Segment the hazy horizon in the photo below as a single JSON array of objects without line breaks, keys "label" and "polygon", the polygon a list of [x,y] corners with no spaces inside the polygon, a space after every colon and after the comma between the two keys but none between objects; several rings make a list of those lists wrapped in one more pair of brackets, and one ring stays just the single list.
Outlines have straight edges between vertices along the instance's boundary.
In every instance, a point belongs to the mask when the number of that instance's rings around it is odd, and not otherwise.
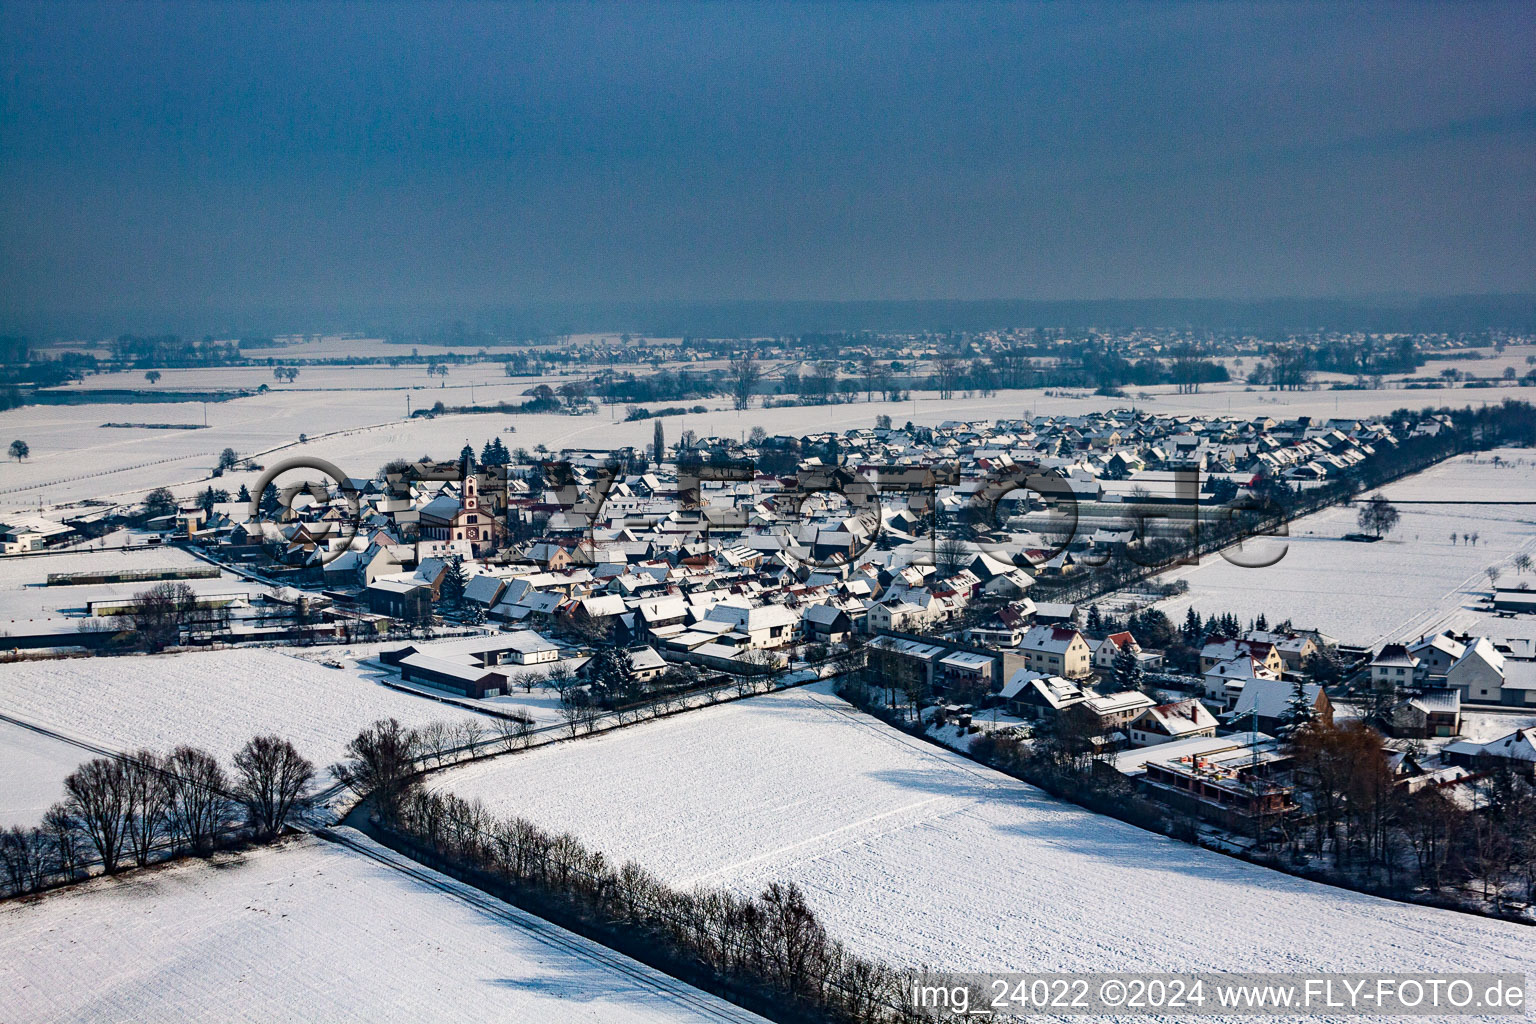
[{"label": "hazy horizon", "polygon": [[1204,301],[1380,303],[1379,296],[1529,295],[1536,280],[1536,70],[1529,5],[1351,5],[1347,17],[1321,17],[1315,5],[644,5],[27,4],[0,0],[0,329],[13,332],[296,329],[461,319],[532,308],[765,303]]}]

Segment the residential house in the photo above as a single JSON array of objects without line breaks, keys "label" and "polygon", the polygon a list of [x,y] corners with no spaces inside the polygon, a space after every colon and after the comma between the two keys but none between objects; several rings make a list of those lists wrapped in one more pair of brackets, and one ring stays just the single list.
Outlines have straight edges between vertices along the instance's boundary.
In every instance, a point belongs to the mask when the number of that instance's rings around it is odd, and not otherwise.
[{"label": "residential house", "polygon": [[1092,664],[1095,671],[1102,675],[1112,670],[1117,656],[1122,649],[1129,649],[1133,654],[1141,651],[1141,647],[1129,631],[1118,632],[1098,641],[1092,640],[1087,641],[1092,651]]},{"label": "residential house", "polygon": [[1128,732],[1130,744],[1134,747],[1148,746],[1197,737],[1214,737],[1218,721],[1198,699],[1187,699],[1145,709],[1129,723]]},{"label": "residential house", "polygon": [[1449,737],[1459,735],[1461,720],[1460,691],[1446,688],[1436,688],[1406,699],[1390,709],[1382,726],[1392,736],[1406,738]]},{"label": "residential house", "polygon": [[1145,711],[1155,706],[1156,702],[1148,695],[1139,691],[1132,690],[1108,694],[1089,695],[1083,704],[1094,717],[1099,734],[1107,736],[1113,733],[1123,733],[1130,723]]},{"label": "residential house", "polygon": [[998,694],[1005,703],[1010,713],[1031,720],[1052,719],[1066,709],[1081,703],[1092,693],[1071,680],[1020,668],[1011,675]]},{"label": "residential house", "polygon": [[1047,675],[1055,675],[1070,679],[1087,679],[1092,676],[1091,650],[1084,636],[1072,627],[1041,625],[1033,628],[1020,640],[1019,651],[1023,655],[1025,668]]},{"label": "residential house", "polygon": [[[1225,718],[1235,726],[1250,729],[1256,728],[1259,732],[1274,734],[1288,721],[1290,706],[1296,684],[1287,680],[1255,678],[1247,681],[1238,697],[1235,705]],[[1303,696],[1313,710],[1316,720],[1331,725],[1333,718],[1332,705],[1325,691],[1318,684],[1302,683]]]},{"label": "residential house", "polygon": [[1256,679],[1279,680],[1279,673],[1249,656],[1245,655],[1217,663],[1204,673],[1203,693],[1207,699],[1223,707],[1230,707],[1247,683]]},{"label": "residential house", "polygon": [[1494,740],[1481,743],[1469,740],[1456,740],[1444,747],[1442,757],[1449,764],[1482,770],[1497,766],[1506,766],[1527,775],[1536,775],[1536,728],[1520,728]]},{"label": "residential house", "polygon": [[1219,663],[1247,657],[1252,658],[1277,678],[1285,672],[1285,662],[1275,645],[1265,641],[1211,637],[1207,641],[1200,651],[1201,672],[1209,672]]},{"label": "residential house", "polygon": [[1459,691],[1464,703],[1500,703],[1505,673],[1505,658],[1487,638],[1479,637],[1464,646],[1462,655],[1448,669],[1445,676],[1446,685]]},{"label": "residential house", "polygon": [[1385,645],[1372,661],[1370,668],[1370,678],[1373,689],[1405,688],[1415,684],[1419,659],[1410,653],[1406,645],[1398,643],[1390,643]]},{"label": "residential house", "polygon": [[747,637],[746,647],[750,649],[771,649],[785,646],[797,640],[801,624],[801,614],[798,610],[779,605],[768,605],[751,607],[723,601],[711,608],[706,618],[727,624]]},{"label": "residential house", "polygon": [[827,643],[840,643],[846,640],[853,630],[853,623],[847,612],[838,606],[830,604],[815,604],[805,607],[803,621],[804,629],[808,638]]}]

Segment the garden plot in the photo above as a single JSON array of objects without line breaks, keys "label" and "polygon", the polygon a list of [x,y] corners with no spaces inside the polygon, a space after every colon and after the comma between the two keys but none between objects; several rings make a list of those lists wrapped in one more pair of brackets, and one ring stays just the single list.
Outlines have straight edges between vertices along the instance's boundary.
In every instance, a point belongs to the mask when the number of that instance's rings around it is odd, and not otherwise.
[{"label": "garden plot", "polygon": [[233,858],[187,862],[117,880],[99,880],[35,900],[0,907],[0,982],[7,1020],[87,1021],[107,1020],[260,1022],[476,1020],[645,1024],[694,1021],[759,1021],[751,1014],[423,868],[407,875],[388,866],[402,859],[356,837],[385,862],[314,838]]},{"label": "garden plot", "polygon": [[[1500,566],[1504,583],[1517,578],[1511,564],[1518,553],[1536,554],[1536,506],[1401,504],[1399,525],[1383,542],[1370,543],[1343,540],[1344,535],[1359,531],[1357,506],[1336,506],[1292,522],[1287,539],[1253,541],[1249,558],[1283,543],[1287,552],[1276,565],[1244,569],[1211,554],[1199,566],[1176,569],[1159,577],[1159,581],[1188,580],[1189,592],[1157,605],[1177,623],[1191,606],[1204,615],[1232,612],[1245,622],[1263,613],[1272,625],[1288,619],[1298,627],[1315,628],[1345,643],[1375,646],[1387,640],[1411,639],[1449,627],[1467,628],[1487,613],[1478,607],[1490,590],[1486,567]],[[1536,500],[1536,451],[1511,449],[1457,457],[1383,489],[1388,498],[1399,500]],[[1462,537],[1477,533],[1476,545]]]},{"label": "garden plot", "polygon": [[[271,648],[170,655],[59,660],[0,664],[0,712],[73,738],[121,751],[148,747],[164,751],[182,742],[205,747],[225,761],[255,733],[273,733],[288,739],[321,770],[341,756],[346,743],[375,719],[394,717],[413,728],[434,721],[473,720],[491,726],[489,717],[379,685],[354,665],[337,670]],[[82,750],[69,767],[93,755]],[[0,793],[0,808],[11,799]]]},{"label": "garden plot", "polygon": [[574,835],[616,861],[634,859],[676,886],[718,885],[753,894],[773,880],[799,882],[830,931],[857,951],[894,964],[965,970],[1261,970],[1265,971],[1526,970],[1530,961],[1530,931],[1517,925],[1387,901],[1300,880],[1155,835],[1075,807],[916,738],[905,736],[812,686],[719,706],[589,739],[453,769],[438,777],[436,787]]}]

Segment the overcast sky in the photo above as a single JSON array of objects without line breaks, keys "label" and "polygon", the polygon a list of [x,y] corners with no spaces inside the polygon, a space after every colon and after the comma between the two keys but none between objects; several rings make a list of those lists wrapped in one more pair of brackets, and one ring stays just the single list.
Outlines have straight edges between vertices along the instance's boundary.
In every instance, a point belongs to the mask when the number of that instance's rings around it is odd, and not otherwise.
[{"label": "overcast sky", "polygon": [[1105,6],[898,5],[512,6],[0,3],[0,314],[14,323],[38,314],[428,304],[473,307],[545,300],[1232,297],[1536,291],[1536,7],[1529,3],[1406,6],[1128,3]]}]

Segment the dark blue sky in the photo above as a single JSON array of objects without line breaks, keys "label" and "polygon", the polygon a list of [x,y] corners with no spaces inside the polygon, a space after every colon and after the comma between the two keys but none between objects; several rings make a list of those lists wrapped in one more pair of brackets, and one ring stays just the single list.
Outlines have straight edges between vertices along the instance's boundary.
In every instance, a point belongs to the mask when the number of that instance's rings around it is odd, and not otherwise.
[{"label": "dark blue sky", "polygon": [[1103,7],[971,5],[266,5],[0,3],[0,315],[16,324],[47,314],[123,315],[170,310],[348,309],[418,304],[469,308],[552,300],[1235,297],[1536,291],[1536,5],[1119,4]]}]

